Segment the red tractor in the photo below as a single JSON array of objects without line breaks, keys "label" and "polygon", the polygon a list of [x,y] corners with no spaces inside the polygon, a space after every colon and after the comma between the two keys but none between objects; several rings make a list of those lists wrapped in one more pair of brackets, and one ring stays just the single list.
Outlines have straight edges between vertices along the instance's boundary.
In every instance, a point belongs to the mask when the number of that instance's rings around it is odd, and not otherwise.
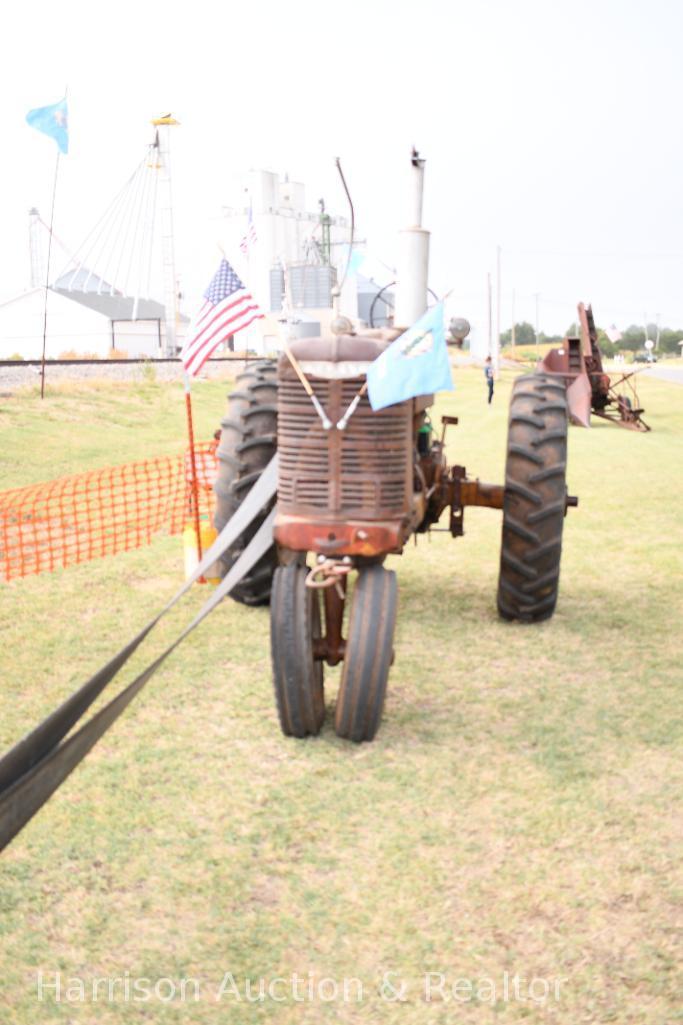
[{"label": "red tractor", "polygon": [[[273,544],[231,594],[241,602],[270,605],[273,680],[281,729],[286,735],[302,737],[319,733],[325,714],[323,668],[343,663],[335,720],[336,734],[354,741],[372,740],[380,723],[391,662],[398,603],[397,574],[384,566],[388,555],[400,554],[411,535],[428,532],[447,511],[451,536],[462,536],[464,508],[471,504],[503,510],[498,609],[503,619],[537,622],[552,616],[557,601],[563,525],[567,507],[576,503],[566,489],[567,403],[564,381],[539,372],[517,378],[511,399],[505,485],[490,485],[470,477],[463,466],[446,464],[443,435],[458,419],[444,416],[438,432],[428,415],[433,395],[420,396],[373,412],[364,389],[368,367],[399,333],[398,329],[351,333],[343,330],[328,337],[299,339],[277,361],[256,362],[245,369],[230,397],[218,450],[217,527],[221,530],[277,451],[278,493],[224,559],[227,572],[276,503]],[[426,281],[421,282],[414,315],[397,321],[412,323],[426,307]],[[350,602],[347,629],[343,629],[346,600]]]}]

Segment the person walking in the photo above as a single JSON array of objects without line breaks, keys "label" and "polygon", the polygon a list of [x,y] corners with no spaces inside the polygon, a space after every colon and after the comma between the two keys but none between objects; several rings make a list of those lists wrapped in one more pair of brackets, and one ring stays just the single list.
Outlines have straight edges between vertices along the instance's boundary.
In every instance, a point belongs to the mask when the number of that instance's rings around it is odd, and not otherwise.
[{"label": "person walking", "polygon": [[485,363],[485,377],[488,390],[488,404],[490,405],[492,401],[494,390],[494,372],[492,364],[491,356],[487,356]]}]

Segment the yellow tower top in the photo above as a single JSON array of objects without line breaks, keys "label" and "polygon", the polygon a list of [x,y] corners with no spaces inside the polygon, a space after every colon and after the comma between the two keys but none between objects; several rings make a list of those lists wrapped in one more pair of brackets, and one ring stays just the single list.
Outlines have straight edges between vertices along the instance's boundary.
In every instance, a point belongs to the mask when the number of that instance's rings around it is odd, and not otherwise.
[{"label": "yellow tower top", "polygon": [[152,125],[156,126],[165,125],[178,125],[181,123],[173,117],[171,113],[168,113],[156,118],[151,121]]}]

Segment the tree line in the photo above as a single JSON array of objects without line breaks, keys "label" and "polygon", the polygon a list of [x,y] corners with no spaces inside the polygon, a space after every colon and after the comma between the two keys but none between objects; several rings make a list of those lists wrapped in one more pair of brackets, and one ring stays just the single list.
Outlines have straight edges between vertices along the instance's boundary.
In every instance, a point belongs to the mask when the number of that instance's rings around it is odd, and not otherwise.
[{"label": "tree line", "polygon": [[[611,357],[621,352],[630,352],[645,351],[645,326],[633,324],[621,333],[621,340],[615,343],[611,342],[603,328],[597,328],[599,346],[604,356]],[[658,328],[656,324],[647,324],[647,337],[655,343],[656,347],[654,351],[663,354],[680,354],[681,349],[678,343],[683,339],[683,329]],[[515,324],[515,346],[527,346],[536,344],[536,331],[531,323],[525,321]],[[565,337],[578,336],[578,327],[575,321],[569,327],[564,336],[547,334],[539,332],[538,340],[540,344],[560,344]],[[500,335],[500,347],[510,346],[512,341],[512,329],[508,329]]]}]

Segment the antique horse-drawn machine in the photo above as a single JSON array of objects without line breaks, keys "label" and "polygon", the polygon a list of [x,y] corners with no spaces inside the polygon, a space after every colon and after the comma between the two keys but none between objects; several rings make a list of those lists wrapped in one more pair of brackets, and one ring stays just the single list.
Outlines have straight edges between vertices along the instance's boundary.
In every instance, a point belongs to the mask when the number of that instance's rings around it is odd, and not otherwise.
[{"label": "antique horse-drawn machine", "polygon": [[413,224],[401,233],[394,329],[356,332],[344,317],[334,319],[329,337],[298,339],[275,361],[256,362],[245,369],[230,397],[220,439],[216,526],[222,529],[276,453],[278,462],[277,494],[223,559],[226,573],[276,504],[273,544],[232,593],[237,600],[253,605],[270,603],[273,683],[283,733],[298,737],[317,734],[324,720],[323,667],[343,663],[335,720],[336,734],[355,741],[372,740],[380,723],[392,655],[398,596],[396,573],[384,565],[387,556],[400,553],[411,535],[428,532],[447,511],[450,535],[462,536],[464,508],[471,505],[502,509],[503,523],[497,610],[504,619],[536,623],[553,615],[558,593],[563,523],[568,506],[578,503],[566,493],[567,403],[564,381],[543,373],[530,373],[515,380],[510,409],[505,484],[487,484],[471,477],[463,465],[447,465],[444,434],[458,419],[444,416],[438,431],[428,415],[434,395],[420,395],[373,412],[365,387],[368,368],[405,326],[413,325],[426,310],[429,233],[421,226],[423,161],[413,152]]}]

